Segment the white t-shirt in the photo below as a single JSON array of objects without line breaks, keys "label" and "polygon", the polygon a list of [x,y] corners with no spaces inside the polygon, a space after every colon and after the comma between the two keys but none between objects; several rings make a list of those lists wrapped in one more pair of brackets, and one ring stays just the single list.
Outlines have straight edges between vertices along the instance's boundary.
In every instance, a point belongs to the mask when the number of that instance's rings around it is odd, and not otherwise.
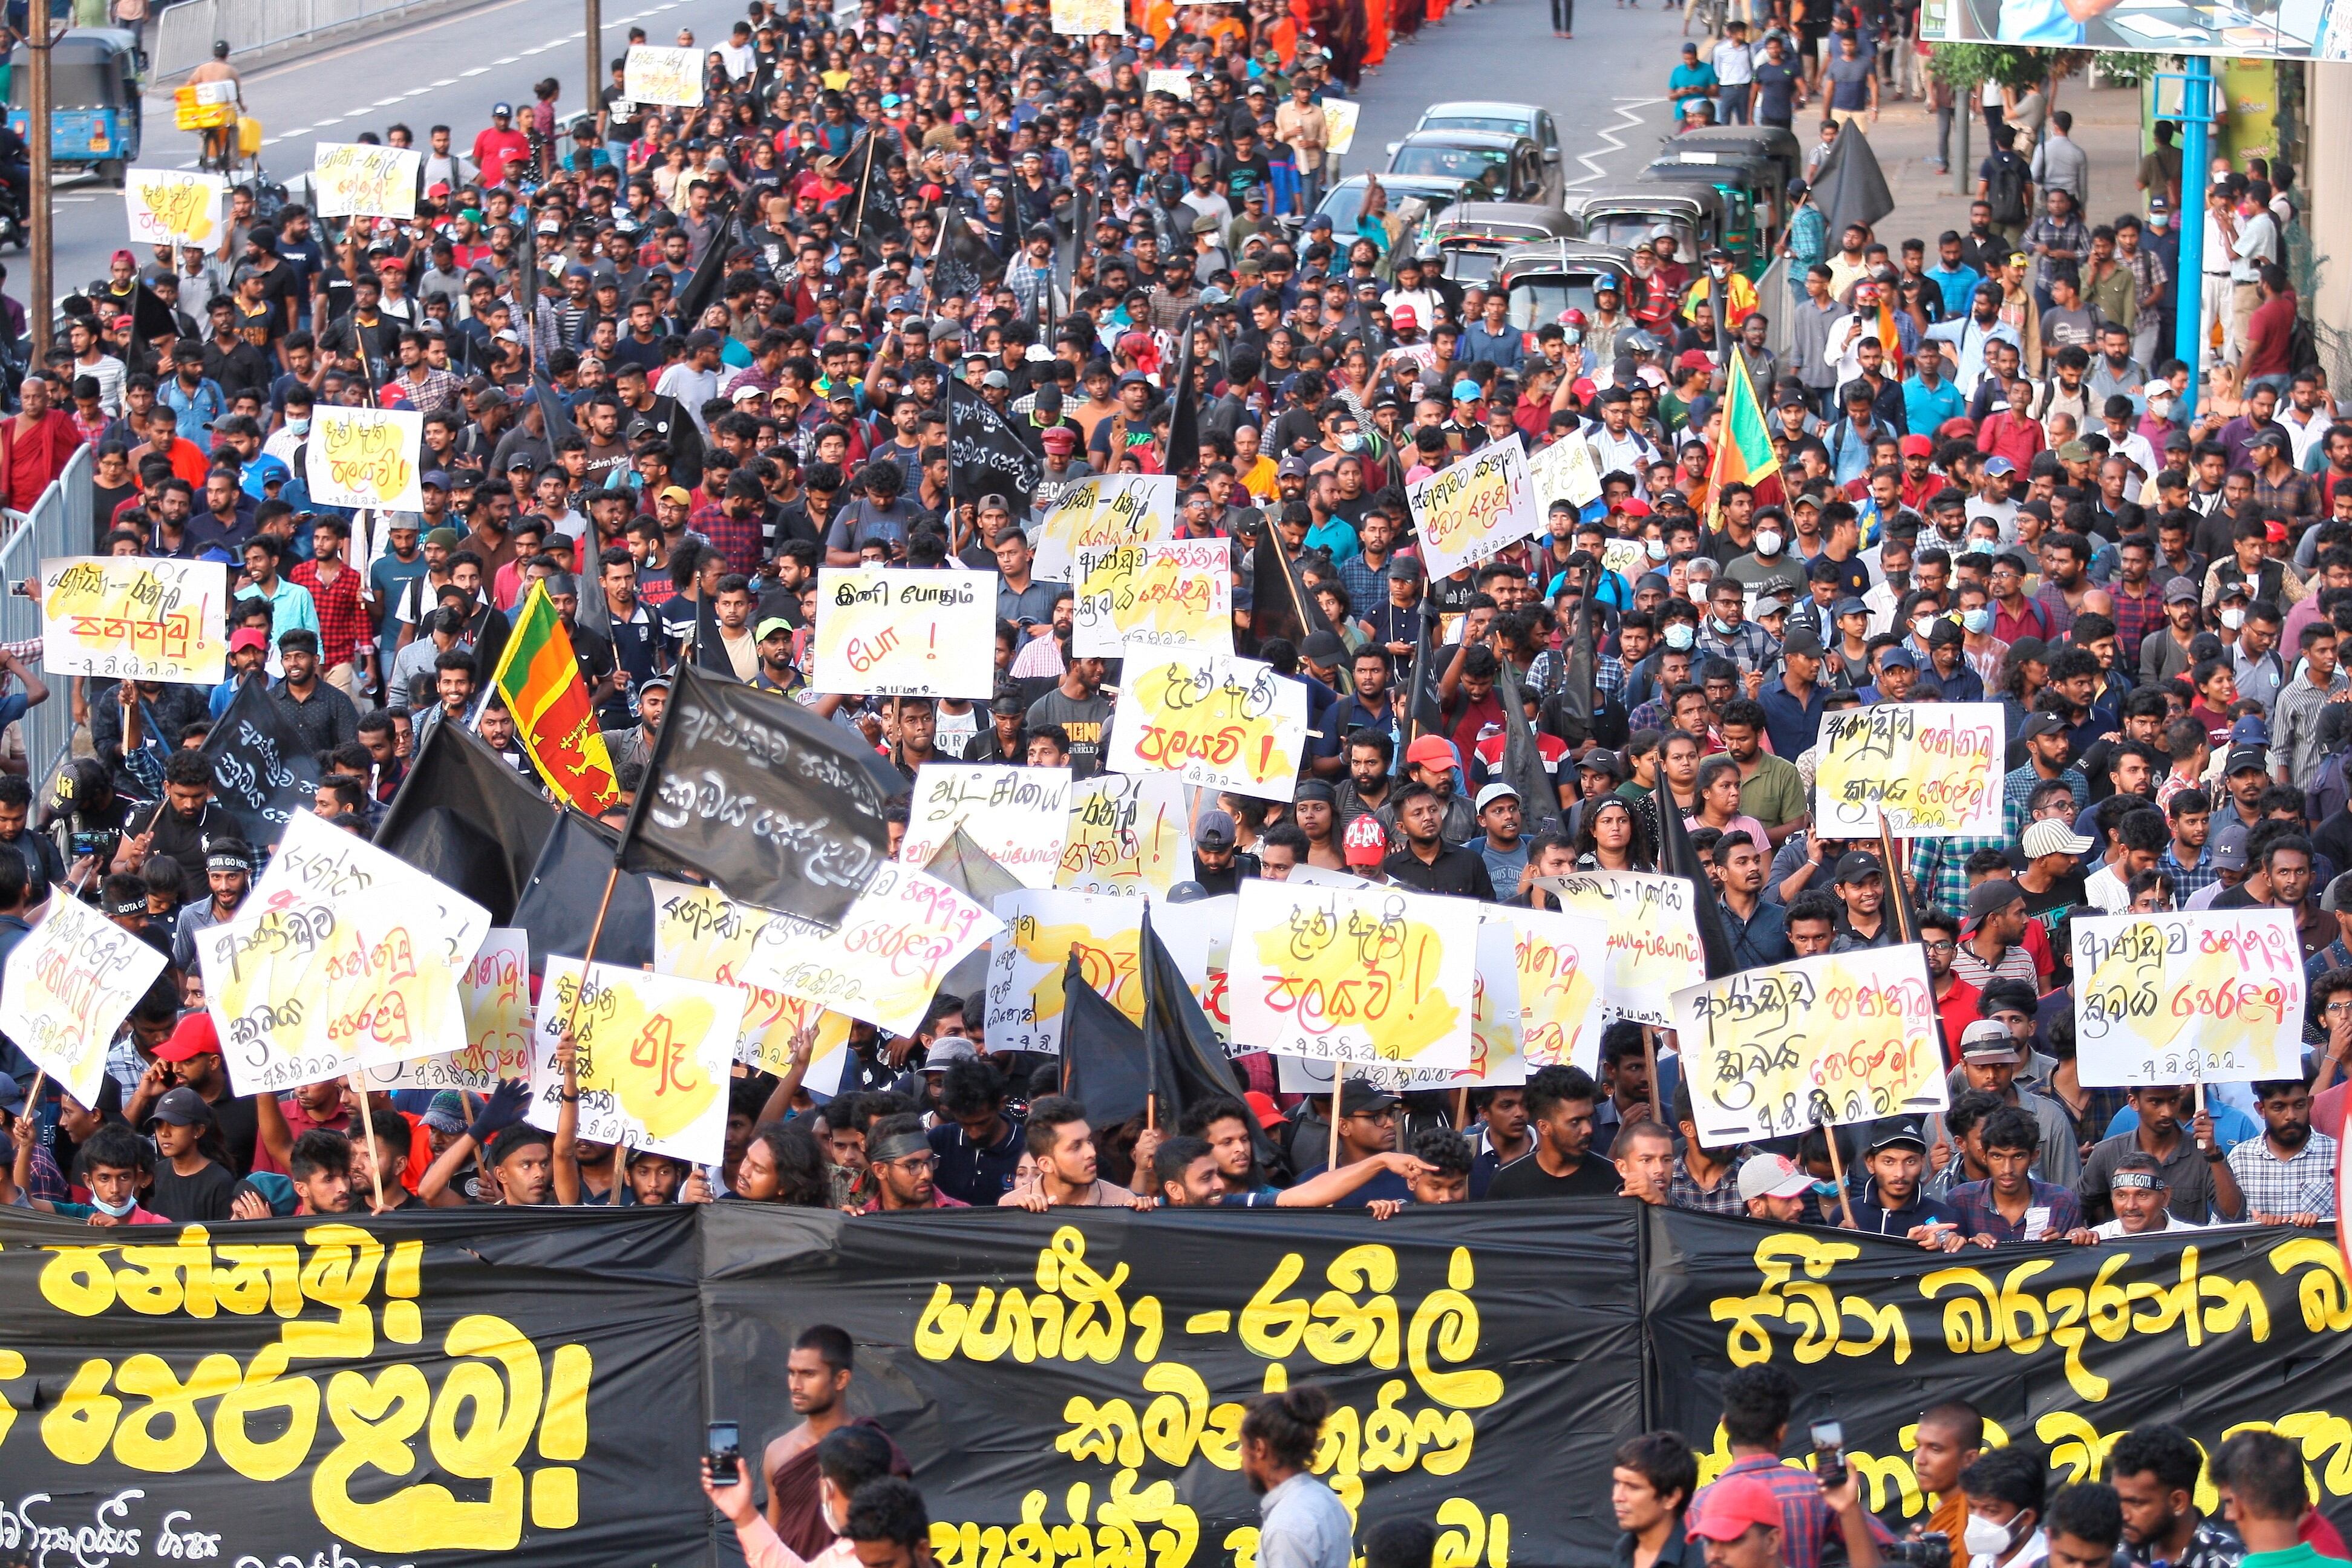
[{"label": "white t-shirt", "polygon": [[[2186,1221],[2166,1211],[2163,1215],[2166,1223],[2154,1234],[2185,1230],[2193,1231],[2210,1228],[2205,1225]],[[2116,1239],[2125,1236],[2122,1220],[2116,1219],[2094,1227],[2094,1234],[2103,1240]]]}]

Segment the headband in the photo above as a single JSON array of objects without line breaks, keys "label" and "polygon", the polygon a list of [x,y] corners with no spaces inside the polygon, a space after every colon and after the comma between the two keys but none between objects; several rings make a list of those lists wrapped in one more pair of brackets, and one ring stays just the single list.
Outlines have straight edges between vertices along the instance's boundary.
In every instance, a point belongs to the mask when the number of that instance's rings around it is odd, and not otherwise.
[{"label": "headband", "polygon": [[242,872],[250,875],[250,866],[243,858],[226,854],[213,854],[206,858],[206,871],[223,870]]},{"label": "headband", "polygon": [[144,897],[122,900],[108,906],[107,912],[110,916],[119,917],[143,916],[149,910]]},{"label": "headband", "polygon": [[927,1153],[931,1152],[927,1137],[922,1131],[908,1131],[888,1136],[877,1142],[870,1142],[866,1152],[869,1164],[893,1162],[919,1152]]},{"label": "headband", "polygon": [[2112,1173],[2110,1184],[2111,1190],[2160,1190],[2163,1184],[2158,1173],[2135,1170],[2120,1171]]}]

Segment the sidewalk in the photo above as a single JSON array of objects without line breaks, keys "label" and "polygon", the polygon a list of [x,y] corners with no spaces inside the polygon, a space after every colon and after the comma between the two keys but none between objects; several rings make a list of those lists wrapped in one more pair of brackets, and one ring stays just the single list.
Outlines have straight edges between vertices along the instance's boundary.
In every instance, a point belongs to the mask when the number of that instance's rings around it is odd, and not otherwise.
[{"label": "sidewalk", "polygon": [[[1934,112],[1919,102],[1886,102],[1880,123],[1869,138],[1897,205],[1895,213],[1877,226],[1877,236],[1894,249],[1903,238],[1916,237],[1927,242],[1931,265],[1936,237],[1946,229],[1966,231],[1969,197],[1954,194],[1952,174],[1936,174],[1929,163],[1937,150]],[[2140,92],[2137,87],[2087,88],[2079,75],[2060,84],[2055,107],[2074,116],[2073,137],[2089,156],[2091,193],[2084,220],[2092,226],[2107,224],[2125,213],[2144,213],[2144,205],[2133,181],[2140,154]],[[1969,187],[1975,189],[1974,169],[1990,151],[1980,115],[1972,117],[1968,141]],[[1808,145],[1817,135],[1818,121],[1801,114],[1796,129]],[[1960,130],[1955,123],[1950,149],[1956,165],[1960,157]]]}]

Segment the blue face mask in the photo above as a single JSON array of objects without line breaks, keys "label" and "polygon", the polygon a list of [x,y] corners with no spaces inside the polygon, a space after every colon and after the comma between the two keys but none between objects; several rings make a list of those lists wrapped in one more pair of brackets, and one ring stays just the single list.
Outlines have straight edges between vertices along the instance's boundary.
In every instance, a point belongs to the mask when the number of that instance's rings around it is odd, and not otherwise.
[{"label": "blue face mask", "polygon": [[1811,1190],[1817,1195],[1823,1197],[1833,1197],[1840,1192],[1837,1184],[1833,1181],[1816,1180],[1812,1184]]}]

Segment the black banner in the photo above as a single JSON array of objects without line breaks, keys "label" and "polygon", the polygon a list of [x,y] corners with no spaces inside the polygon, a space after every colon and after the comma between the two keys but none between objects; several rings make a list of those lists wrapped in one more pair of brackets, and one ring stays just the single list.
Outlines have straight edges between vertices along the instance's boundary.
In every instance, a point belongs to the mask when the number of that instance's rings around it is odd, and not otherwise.
[{"label": "black banner", "polygon": [[945,386],[951,484],[957,498],[976,500],[991,492],[1003,497],[1016,519],[1027,510],[1044,476],[1042,458],[1021,439],[1010,425],[986,402],[959,380],[950,380]]},{"label": "black banner", "polygon": [[785,697],[719,681],[688,665],[680,667],[623,844],[623,868],[711,881],[734,899],[836,925],[888,853],[884,810],[888,795],[874,773],[872,753],[841,730]]},{"label": "black banner", "polygon": [[310,809],[319,777],[318,763],[268,692],[268,680],[257,677],[243,683],[208,735],[200,753],[211,770],[215,800],[237,826],[248,845],[264,851],[278,845],[293,813]]},{"label": "black banner", "polygon": [[496,924],[508,925],[562,812],[507,762],[460,723],[434,724],[386,812],[373,842],[486,908]]},{"label": "black banner", "polygon": [[466,1212],[102,1232],[18,1210],[0,1211],[0,1561],[58,1565],[173,1558],[250,1564],[603,1563],[711,1568],[736,1556],[694,1479],[706,1419],[738,1421],[748,1462],[796,1424],[784,1383],[790,1342],[816,1322],[847,1327],[858,1345],[851,1408],[881,1423],[907,1456],[929,1506],[940,1568],[1213,1568],[1250,1552],[1258,1518],[1234,1455],[1243,1405],[1265,1388],[1313,1380],[1335,1401],[1316,1466],[1366,1525],[1404,1516],[1433,1522],[1445,1568],[1602,1568],[1612,1548],[1609,1453],[1634,1431],[1671,1425],[1691,1437],[1710,1477],[1729,1460],[1717,1424],[1719,1379],[1736,1365],[1783,1364],[1803,1389],[1796,1422],[1838,1417],[1872,1506],[1895,1524],[1924,1517],[1905,1452],[1918,1410],[1948,1396],[1974,1400],[2003,1439],[2041,1445],[2063,1479],[2097,1474],[2107,1441],[2137,1421],[2178,1421],[2204,1445],[2251,1423],[2298,1437],[2331,1512],[2352,1493],[2352,1299],[2331,1238],[2286,1229],[2229,1229],[2097,1248],[2026,1247],[1935,1255],[1875,1237],[1777,1227],[1603,1200],[1369,1214],[1318,1210],[951,1212],[877,1218],[736,1203],[688,1208]]}]

